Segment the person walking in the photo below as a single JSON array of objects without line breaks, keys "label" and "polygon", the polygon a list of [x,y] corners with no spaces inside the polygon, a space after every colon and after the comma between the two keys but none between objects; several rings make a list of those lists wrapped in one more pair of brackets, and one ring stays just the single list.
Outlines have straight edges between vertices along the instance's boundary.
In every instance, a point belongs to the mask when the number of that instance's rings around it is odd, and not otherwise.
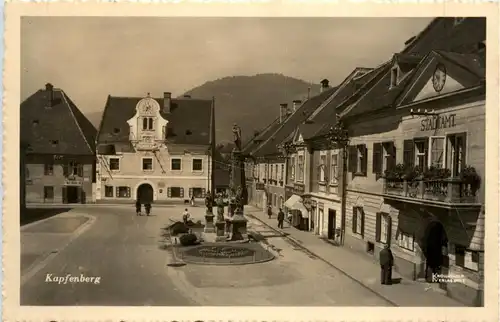
[{"label": "person walking", "polygon": [[283,229],[283,224],[285,217],[285,215],[281,208],[280,207],[278,214],[277,221],[278,219],[278,228]]},{"label": "person walking", "polygon": [[394,258],[389,244],[386,244],[382,250],[380,252],[379,257],[381,269],[381,284],[387,285],[391,285],[392,283],[392,267],[394,264]]},{"label": "person walking", "polygon": [[151,210],[151,203],[147,202],[149,203],[147,203],[144,205],[146,214],[148,216],[150,216]]},{"label": "person walking", "polygon": [[191,207],[192,206],[196,205],[195,204],[195,199],[194,195],[193,195],[190,200]]},{"label": "person walking", "polygon": [[267,212],[269,219],[271,219],[272,215],[272,209],[271,205],[268,205]]},{"label": "person walking", "polygon": [[141,203],[139,199],[137,199],[135,204],[136,210],[136,214],[137,216],[141,216]]}]

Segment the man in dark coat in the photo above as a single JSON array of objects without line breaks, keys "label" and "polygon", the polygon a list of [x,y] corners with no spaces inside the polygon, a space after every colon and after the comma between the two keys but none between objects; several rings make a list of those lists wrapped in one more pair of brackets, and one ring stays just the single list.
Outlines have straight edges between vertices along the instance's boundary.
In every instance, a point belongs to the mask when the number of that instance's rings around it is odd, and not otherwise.
[{"label": "man in dark coat", "polygon": [[281,208],[280,207],[277,218],[278,222],[278,228],[284,229],[283,228],[283,224],[285,217],[285,215]]},{"label": "man in dark coat", "polygon": [[270,205],[268,205],[267,212],[269,219],[271,219],[272,215],[272,206]]},{"label": "man in dark coat", "polygon": [[136,210],[136,215],[141,216],[141,207],[142,207],[141,203],[139,199],[137,199],[135,204]]},{"label": "man in dark coat", "polygon": [[394,263],[394,259],[391,249],[390,251],[390,247],[387,243],[382,250],[380,252],[379,257],[381,269],[381,284],[390,285],[392,282],[392,267]]}]

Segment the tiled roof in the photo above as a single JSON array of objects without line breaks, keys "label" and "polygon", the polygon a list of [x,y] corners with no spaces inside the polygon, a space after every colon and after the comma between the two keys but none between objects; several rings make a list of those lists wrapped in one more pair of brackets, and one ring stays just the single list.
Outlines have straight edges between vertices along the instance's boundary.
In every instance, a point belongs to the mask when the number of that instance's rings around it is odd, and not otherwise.
[{"label": "tiled roof", "polygon": [[281,124],[275,133],[260,145],[257,149],[253,151],[253,156],[265,156],[274,154],[278,152],[278,146],[301,124],[306,121],[309,116],[329,97],[337,90],[337,86],[333,88],[330,88],[319,94],[305,101],[286,121]]},{"label": "tiled roof", "polygon": [[[50,89],[50,83],[45,90],[39,90],[22,102],[20,108],[20,130],[21,140],[29,145],[28,153],[47,154],[84,155],[95,155],[95,145],[96,129],[69,98],[63,90],[54,88]],[[49,107],[50,96],[51,90],[53,94],[52,105]]]},{"label": "tiled roof", "polygon": [[463,54],[451,52],[436,51],[439,55],[445,58],[458,65],[479,77],[485,77],[486,67],[485,55],[483,53],[477,54]]},{"label": "tiled roof", "polygon": [[[192,98],[180,98],[171,100],[171,112],[167,114],[160,112],[161,116],[168,120],[166,141],[169,143],[179,144],[208,145],[210,142],[210,118],[212,101]],[[108,96],[102,118],[98,135],[98,144],[111,144],[119,142],[129,142],[129,124],[126,122],[136,114],[136,105],[143,97],[118,97]],[[155,98],[159,105],[163,107],[163,98]]]},{"label": "tiled roof", "polygon": [[252,154],[254,150],[258,148],[262,142],[266,141],[269,137],[279,129],[281,125],[280,123],[280,119],[278,118],[271,123],[261,131],[260,131],[258,135],[249,140],[243,147],[242,149],[244,154]]}]

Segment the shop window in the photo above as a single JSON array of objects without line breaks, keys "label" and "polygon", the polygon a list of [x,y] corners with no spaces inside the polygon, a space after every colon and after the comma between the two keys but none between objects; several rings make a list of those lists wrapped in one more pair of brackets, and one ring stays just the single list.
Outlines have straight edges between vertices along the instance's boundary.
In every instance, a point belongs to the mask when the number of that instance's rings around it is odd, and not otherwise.
[{"label": "shop window", "polygon": [[456,134],[452,134],[447,136],[448,145],[447,150],[447,168],[451,170],[452,176],[458,176],[466,164],[466,133],[458,133]]},{"label": "shop window", "polygon": [[364,222],[365,216],[364,211],[362,207],[353,207],[352,224],[352,232],[363,237],[364,235]]},{"label": "shop window", "polygon": [[110,186],[106,185],[105,188],[105,197],[110,198],[114,197],[113,196],[113,192],[114,192],[113,186]]},{"label": "shop window", "polygon": [[392,219],[391,218],[387,213],[380,212],[376,214],[376,241],[385,244],[390,244],[391,238]]},{"label": "shop window", "polygon": [[142,170],[145,171],[153,171],[153,159],[151,158],[143,158],[142,161]]},{"label": "shop window", "polygon": [[179,158],[172,158],[171,161],[171,170],[181,170],[181,165],[182,167],[181,160],[180,158]]},{"label": "shop window", "polygon": [[474,271],[478,271],[479,267],[478,268],[479,260],[479,253],[476,251],[466,250],[468,249],[464,246],[460,245],[455,245],[455,264],[460,267]]},{"label": "shop window", "polygon": [[121,198],[130,198],[131,194],[130,193],[130,187],[126,186],[119,186],[117,187],[116,188],[116,197]]},{"label": "shop window", "polygon": [[169,197],[174,198],[183,198],[183,188],[179,187],[170,187],[168,193],[169,191]]},{"label": "shop window", "polygon": [[337,184],[338,182],[338,151],[334,151],[331,156],[330,175],[330,180],[331,184]]},{"label": "shop window", "polygon": [[44,199],[49,200],[53,200],[54,198],[54,187],[52,186],[44,186]]},{"label": "shop window", "polygon": [[111,171],[119,171],[120,169],[120,159],[118,158],[109,158],[109,167]]},{"label": "shop window", "polygon": [[202,159],[193,159],[192,170],[193,171],[202,171],[203,169]]},{"label": "shop window", "polygon": [[44,175],[47,176],[52,176],[54,173],[54,167],[53,163],[48,163],[44,164]]},{"label": "shop window", "polygon": [[320,173],[320,182],[323,183],[325,182],[326,178],[326,155],[320,155],[320,163],[319,167]]},{"label": "shop window", "polygon": [[414,235],[409,233],[404,232],[400,230],[398,230],[397,238],[398,246],[404,249],[411,250],[409,251],[414,251]]}]

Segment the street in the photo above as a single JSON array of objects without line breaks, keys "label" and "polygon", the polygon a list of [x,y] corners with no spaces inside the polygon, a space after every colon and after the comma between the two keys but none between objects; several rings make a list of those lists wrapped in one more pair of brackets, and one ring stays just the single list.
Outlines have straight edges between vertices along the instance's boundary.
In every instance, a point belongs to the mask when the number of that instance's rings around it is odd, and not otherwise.
[{"label": "street", "polygon": [[[353,281],[308,253],[298,249],[265,226],[253,220],[249,220],[249,230],[253,230],[266,237],[267,242],[280,250],[280,257],[268,263],[237,266],[213,266],[188,264],[182,267],[168,267],[168,253],[158,247],[162,243],[161,229],[170,223],[169,218],[179,218],[184,206],[177,206],[153,208],[153,217],[136,217],[133,207],[118,206],[114,207],[94,207],[76,208],[65,214],[61,214],[46,221],[33,224],[21,234],[23,249],[22,259],[34,262],[33,255],[28,254],[28,240],[37,238],[39,248],[45,243],[52,243],[48,249],[59,242],[57,253],[52,255],[42,267],[26,280],[21,289],[21,305],[180,306],[200,305],[209,306],[240,305],[297,306],[387,306],[391,304]],[[58,228],[59,232],[55,234],[50,222],[61,216],[86,216],[93,219],[92,223],[65,248],[62,244],[67,242],[55,239],[57,234],[62,234],[64,229]],[[204,207],[189,208],[194,220],[203,220]],[[23,276],[31,274],[24,264]],[[63,228],[69,225],[64,223]]]}]

